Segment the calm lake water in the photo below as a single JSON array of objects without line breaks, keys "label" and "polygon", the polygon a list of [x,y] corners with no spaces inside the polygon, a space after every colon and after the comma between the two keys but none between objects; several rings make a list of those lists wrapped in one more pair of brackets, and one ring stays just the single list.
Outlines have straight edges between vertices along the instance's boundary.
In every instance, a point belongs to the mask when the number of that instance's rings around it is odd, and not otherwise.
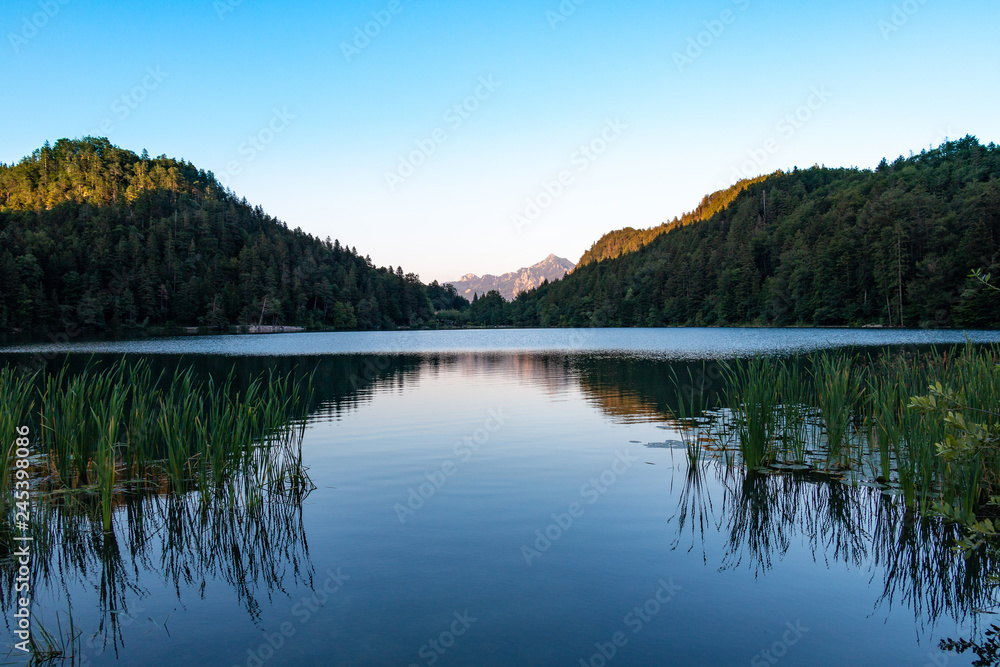
[{"label": "calm lake water", "polygon": [[[267,368],[317,372],[317,394],[304,435],[305,460],[316,488],[301,505],[275,504],[256,517],[237,512],[201,515],[193,504],[152,501],[118,510],[113,540],[70,523],[57,559],[37,569],[36,612],[51,630],[71,605],[74,622],[83,633],[85,664],[174,665],[697,665],[961,665],[973,658],[939,651],[939,639],[968,637],[993,619],[976,612],[996,605],[982,572],[949,549],[955,531],[936,522],[915,519],[877,489],[811,478],[750,475],[710,463],[691,470],[670,421],[669,372],[706,359],[840,347],[922,346],[966,342],[965,332],[842,330],[679,329],[425,332],[227,336],[34,347],[2,351],[7,360],[26,362],[52,353],[54,364],[113,359],[123,354],[144,356],[158,366],[193,365],[202,373],[223,374],[235,366],[242,379]],[[1000,332],[968,332],[972,342],[999,342]],[[2,600],[9,633],[9,587]]]}]

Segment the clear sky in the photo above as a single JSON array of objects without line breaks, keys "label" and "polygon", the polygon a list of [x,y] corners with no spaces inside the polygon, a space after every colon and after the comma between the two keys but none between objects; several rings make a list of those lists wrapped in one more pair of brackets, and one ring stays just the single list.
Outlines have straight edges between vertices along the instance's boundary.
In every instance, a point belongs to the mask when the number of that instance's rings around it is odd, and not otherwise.
[{"label": "clear sky", "polygon": [[821,3],[778,0],[719,0],[708,2],[510,0],[500,3],[394,0],[356,1],[175,0],[161,3],[114,0],[4,0],[0,9],[0,59],[4,78],[0,162],[13,163],[48,140],[98,134],[125,148],[185,159],[214,172],[238,194],[294,227],[352,245],[380,266],[401,265],[426,281],[518,269],[554,253],[575,261],[602,233],[625,226],[648,227],[692,209],[703,195],[747,175],[816,164],[865,167],[967,134],[1000,143],[1000,4],[993,0],[845,0]]}]

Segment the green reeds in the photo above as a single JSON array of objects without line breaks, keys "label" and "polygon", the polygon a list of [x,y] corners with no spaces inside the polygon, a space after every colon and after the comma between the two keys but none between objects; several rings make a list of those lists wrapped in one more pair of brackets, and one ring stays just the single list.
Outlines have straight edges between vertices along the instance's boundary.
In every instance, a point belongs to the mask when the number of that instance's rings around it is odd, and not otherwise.
[{"label": "green reeds", "polygon": [[[768,466],[798,470],[804,465],[819,466],[852,475],[854,482],[867,473],[889,493],[901,493],[906,504],[925,513],[945,505],[964,517],[973,514],[1000,491],[1000,446],[975,447],[963,456],[942,457],[939,444],[962,433],[960,423],[969,422],[986,434],[1000,431],[1000,346],[966,346],[949,350],[869,355],[825,352],[803,358],[755,358],[723,364],[722,406],[695,405],[678,393],[682,418],[686,410],[719,408],[712,426],[713,436],[721,442],[736,440],[743,464],[752,469]],[[927,394],[927,387],[938,381],[961,409],[963,422],[911,408],[911,398]],[[688,458],[698,459],[696,450]]]},{"label": "green reeds", "polygon": [[[10,367],[0,368],[0,435],[0,479],[4,481],[3,490],[7,491],[7,484],[11,478],[12,467],[16,449],[15,445],[18,427],[31,426],[31,413],[34,403],[34,390],[35,374],[23,374]],[[8,495],[4,492],[0,505],[9,501]],[[30,440],[35,440],[29,430]]]},{"label": "green reeds", "polygon": [[160,387],[163,377],[162,371],[154,381],[150,366],[142,361],[129,368],[129,384],[131,388],[129,403],[128,446],[125,451],[125,457],[123,461],[130,479],[134,483],[141,483],[153,474],[152,463],[164,449],[158,425]]},{"label": "green reeds", "polygon": [[723,393],[729,408],[735,413],[734,425],[744,463],[751,468],[757,468],[774,461],[776,453],[776,443],[781,423],[780,380],[782,375],[780,365],[783,361],[757,356],[744,363],[733,364],[723,363],[723,376],[727,384]]},{"label": "green reeds", "polygon": [[[81,372],[71,375],[66,367],[41,379],[16,377],[11,369],[0,370],[0,413],[5,421],[31,420],[32,396],[37,391],[41,428],[36,445],[48,457],[48,472],[36,472],[53,492],[83,490],[82,498],[95,499],[104,531],[110,531],[115,500],[123,493],[140,493],[159,488],[180,495],[197,490],[205,504],[212,498],[243,499],[253,506],[261,503],[267,493],[303,493],[311,487],[302,459],[301,442],[304,425],[298,417],[311,392],[312,375],[303,382],[271,373],[252,379],[247,387],[237,391],[233,372],[222,382],[198,380],[192,367],[154,378],[148,363],[121,361],[103,369],[89,363]],[[8,474],[9,458],[4,458],[0,473]]]},{"label": "green reeds", "polygon": [[82,633],[76,626],[71,610],[67,614],[67,627],[64,631],[58,613],[56,617],[56,629],[54,634],[47,628],[37,616],[32,615],[32,631],[28,641],[28,645],[30,657],[28,665],[37,666],[59,663],[64,665],[68,661],[72,666],[81,663]]},{"label": "green reeds", "polygon": [[[18,427],[29,427],[28,443],[34,443],[35,437],[31,413],[34,403],[34,389],[35,374],[26,374],[9,367],[0,369],[0,435],[0,490],[0,554],[9,551],[13,543],[13,493],[13,472],[17,449]],[[27,451],[32,452],[35,447],[29,446]]]},{"label": "green reeds", "polygon": [[823,353],[814,361],[813,378],[816,395],[816,402],[825,425],[827,445],[828,463],[842,463],[842,456],[847,442],[854,408],[860,401],[861,393],[859,377],[853,366],[852,360],[844,354]]},{"label": "green reeds", "polygon": [[117,472],[117,460],[123,426],[126,401],[131,389],[119,382],[109,386],[104,402],[92,407],[91,411],[99,438],[91,465],[101,508],[102,524],[105,531],[111,531],[112,510]]},{"label": "green reeds", "polygon": [[878,458],[878,478],[884,482],[892,478],[893,468],[893,453],[898,451],[903,440],[903,420],[902,413],[905,409],[905,389],[895,377],[884,378],[868,377],[869,385],[868,389],[870,418],[868,424],[869,441],[872,451],[876,453]]},{"label": "green reeds", "polygon": [[812,389],[806,374],[801,371],[801,360],[797,356],[789,361],[781,360],[780,365],[780,374],[779,379],[781,411],[781,456],[784,461],[801,464],[805,461],[808,432],[807,416],[810,412],[808,405]]},{"label": "green reeds", "polygon": [[79,484],[87,485],[87,470],[99,437],[95,422],[91,418],[90,409],[95,403],[92,387],[93,378],[89,368],[76,377],[68,377],[68,369],[64,366],[59,373],[46,377],[41,398],[41,438],[61,485],[74,488]]},{"label": "green reeds", "polygon": [[204,399],[194,388],[193,370],[189,368],[184,372],[175,373],[169,386],[159,398],[159,416],[157,424],[164,449],[163,461],[167,477],[174,492],[182,494],[188,490],[188,481],[194,477],[194,445],[203,434],[204,411]]}]

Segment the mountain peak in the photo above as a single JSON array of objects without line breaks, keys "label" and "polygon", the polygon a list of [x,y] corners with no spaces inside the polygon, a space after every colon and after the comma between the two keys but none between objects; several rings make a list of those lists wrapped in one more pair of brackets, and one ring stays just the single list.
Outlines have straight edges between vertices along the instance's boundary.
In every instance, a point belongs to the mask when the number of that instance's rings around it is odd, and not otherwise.
[{"label": "mountain peak", "polygon": [[531,266],[497,276],[487,274],[481,277],[473,273],[465,274],[459,280],[446,283],[455,287],[460,295],[471,301],[474,294],[484,294],[491,290],[497,290],[508,301],[517,297],[521,293],[536,288],[544,281],[551,282],[562,278],[575,267],[575,263],[550,253],[545,259]]}]

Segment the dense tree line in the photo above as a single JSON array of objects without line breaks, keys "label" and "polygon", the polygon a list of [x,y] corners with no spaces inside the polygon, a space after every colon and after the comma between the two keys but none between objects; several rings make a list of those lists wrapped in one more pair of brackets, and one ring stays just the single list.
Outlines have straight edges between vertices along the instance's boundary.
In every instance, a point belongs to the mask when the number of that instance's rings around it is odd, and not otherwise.
[{"label": "dense tree line", "polygon": [[346,329],[371,329],[420,325],[434,317],[427,289],[412,272],[375,267],[370,260],[337,241],[317,239],[270,216],[221,186],[212,174],[183,161],[135,153],[115,147],[102,137],[49,143],[16,165],[0,165],[0,330],[20,329],[38,331],[68,328],[98,330],[157,325],[210,326],[263,323]]},{"label": "dense tree line", "polygon": [[875,170],[814,168],[774,174],[743,187],[728,205],[697,223],[677,225],[620,256],[616,249],[601,253],[606,259],[584,263],[567,277],[502,303],[499,317],[495,303],[472,307],[473,322],[536,326],[632,326],[757,324],[768,325],[847,325],[1000,327],[1000,295],[968,275],[977,268],[1000,272],[1000,147],[967,137],[889,164],[885,159]]},{"label": "dense tree line", "polygon": [[402,269],[378,268],[352,248],[291,229],[221,186],[213,175],[185,161],[136,154],[95,138],[47,144],[14,166],[0,165],[0,330],[114,329],[160,325],[221,327],[236,324],[280,324],[343,329],[371,329],[442,324],[549,326],[775,325],[1000,326],[1000,294],[967,275],[978,267],[1000,275],[1000,149],[969,137],[871,170],[814,168],[753,178],[705,198],[695,211],[653,229],[614,231],[596,242],[572,274],[507,301],[496,291],[476,296],[471,306],[449,285],[425,285]]},{"label": "dense tree line", "polygon": [[469,303],[465,298],[458,294],[457,288],[450,284],[441,285],[435,280],[427,286],[427,294],[432,306],[435,311],[452,310],[460,311],[469,307]]}]

